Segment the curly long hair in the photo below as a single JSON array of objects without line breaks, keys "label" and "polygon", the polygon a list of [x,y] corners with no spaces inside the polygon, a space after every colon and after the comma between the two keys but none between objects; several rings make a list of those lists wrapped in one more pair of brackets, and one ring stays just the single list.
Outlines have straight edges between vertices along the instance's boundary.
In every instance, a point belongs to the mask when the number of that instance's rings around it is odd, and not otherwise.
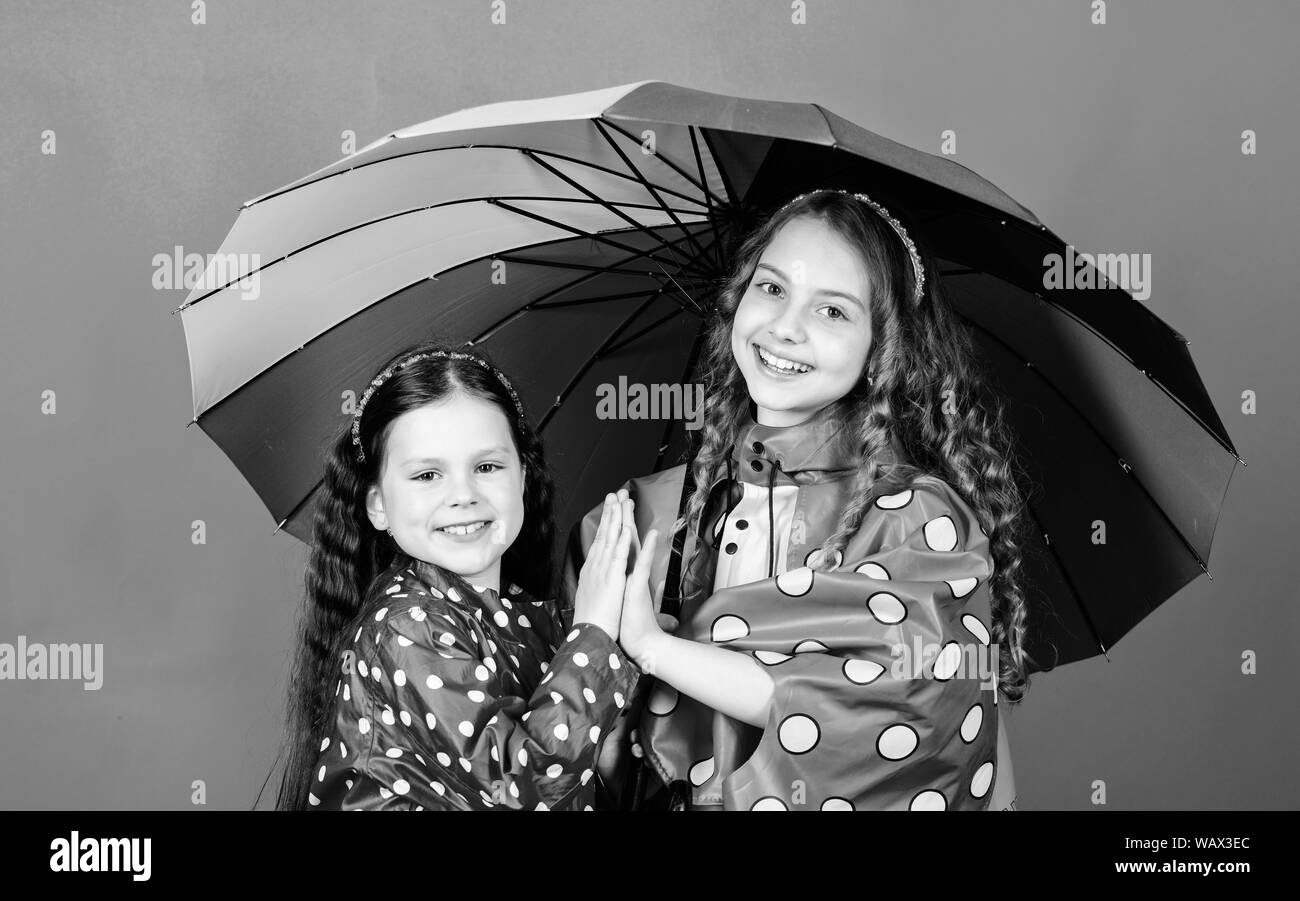
[{"label": "curly long hair", "polygon": [[[502,582],[515,582],[534,597],[550,604],[554,581],[553,478],[545,462],[542,441],[526,417],[521,418],[509,393],[492,373],[471,360],[442,356],[410,362],[381,384],[363,408],[359,433],[366,462],[358,462],[349,420],[333,440],[325,461],[323,481],[315,510],[304,597],[293,667],[289,682],[284,753],[288,754],[276,802],[277,810],[304,809],[320,743],[331,718],[345,639],[364,617],[375,586],[392,565],[408,559],[390,535],[373,527],[364,508],[367,489],[381,478],[388,435],[395,420],[405,412],[443,401],[456,391],[494,403],[507,418],[524,473],[524,518],[521,532],[502,556]],[[379,368],[379,373],[407,356],[436,351],[471,353],[491,363],[484,354],[428,340],[397,353]],[[475,595],[468,582],[456,573],[441,569],[442,575],[468,598]]]},{"label": "curly long hair", "polygon": [[[846,425],[843,437],[865,463],[856,472],[852,493],[832,534],[809,565],[818,570],[832,569],[869,509],[873,485],[887,475],[907,482],[921,475],[936,475],[954,488],[973,509],[988,536],[995,567],[990,582],[994,639],[999,647],[999,690],[1014,704],[1027,692],[1032,658],[1024,651],[1028,607],[1020,586],[1025,502],[1016,481],[1023,476],[1001,400],[989,391],[970,336],[949,305],[931,256],[910,228],[924,267],[926,288],[917,300],[911,258],[895,230],[871,208],[841,191],[826,190],[809,193],[762,220],[738,243],[728,275],[720,282],[715,307],[704,334],[694,380],[709,385],[692,465],[695,487],[673,532],[693,523],[699,528],[711,485],[726,472],[726,462],[746,420],[751,399],[730,345],[734,316],[762,254],[782,226],[799,216],[821,219],[859,253],[871,277],[870,322],[873,340],[863,371],[853,389],[831,405],[838,420]],[[892,464],[883,453],[896,437],[907,458]],[[686,597],[698,597],[708,586],[687,586]]]}]

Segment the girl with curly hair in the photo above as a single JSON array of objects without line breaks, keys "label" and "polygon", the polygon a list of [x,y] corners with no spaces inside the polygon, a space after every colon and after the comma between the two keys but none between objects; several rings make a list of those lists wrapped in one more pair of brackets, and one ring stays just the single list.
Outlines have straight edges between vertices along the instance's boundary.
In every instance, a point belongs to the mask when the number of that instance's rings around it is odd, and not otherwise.
[{"label": "girl with curly hair", "polygon": [[[639,566],[627,583],[619,642],[649,676],[637,698],[638,721],[608,737],[599,768],[612,806],[628,805],[621,770],[647,760],[655,777],[646,806],[711,809],[1013,809],[1014,790],[996,697],[1016,703],[1027,688],[1026,603],[1019,586],[1022,509],[1011,438],[998,399],[988,395],[967,334],[947,304],[931,260],[898,219],[866,195],[825,189],[798,196],[761,223],[738,248],[734,269],[720,290],[695,380],[708,386],[699,445],[691,462],[625,483],[635,506]],[[670,569],[667,536],[681,531],[683,568],[670,592],[681,601],[679,626],[671,633],[660,630],[654,615]],[[599,520],[595,510],[573,530],[566,579],[570,595]]]}]

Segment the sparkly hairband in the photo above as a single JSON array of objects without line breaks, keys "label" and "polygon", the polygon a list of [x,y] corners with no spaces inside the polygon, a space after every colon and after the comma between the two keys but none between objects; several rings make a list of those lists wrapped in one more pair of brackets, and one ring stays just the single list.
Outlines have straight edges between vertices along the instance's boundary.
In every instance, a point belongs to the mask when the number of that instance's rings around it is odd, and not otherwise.
[{"label": "sparkly hairband", "polygon": [[921,261],[915,245],[905,229],[899,221],[889,214],[887,210],[864,193],[853,193],[843,189],[822,188],[796,196],[781,207],[782,210],[799,200],[816,193],[833,192],[852,196],[870,207],[889,223],[902,240],[910,256],[914,272],[916,287],[916,298],[918,302],[922,295],[925,281],[925,276]]},{"label": "sparkly hairband", "polygon": [[383,383],[397,371],[412,363],[424,359],[443,357],[473,361],[489,371],[499,380],[511,397],[521,420],[525,418],[522,405],[513,387],[503,374],[484,359],[475,355],[454,351],[435,351],[414,354],[393,364],[374,378],[362,396],[351,426],[352,442],[356,447],[358,462],[365,463],[365,456],[360,437],[360,422],[366,405],[373,394]]}]

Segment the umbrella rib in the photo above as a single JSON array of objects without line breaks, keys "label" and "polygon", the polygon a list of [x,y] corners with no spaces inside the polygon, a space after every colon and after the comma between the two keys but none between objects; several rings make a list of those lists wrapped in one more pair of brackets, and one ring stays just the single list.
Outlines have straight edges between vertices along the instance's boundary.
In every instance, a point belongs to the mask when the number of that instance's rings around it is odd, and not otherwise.
[{"label": "umbrella rib", "polygon": [[[697,331],[692,347],[687,360],[685,369],[680,380],[681,385],[690,385],[699,350],[704,338],[706,329],[702,326]],[[663,456],[670,443],[670,436],[674,421],[670,418],[666,423],[661,444],[657,453],[654,471],[659,472],[663,464]],[[691,448],[691,442],[688,435],[687,444],[688,456]],[[692,462],[687,460],[687,466]]]},{"label": "umbrella rib", "polygon": [[[685,261],[683,268],[690,266],[693,262],[691,256],[675,246],[670,244],[656,232],[631,217],[613,204],[600,197],[575,180],[564,174],[526,148],[520,151],[538,164],[620,217],[634,228],[650,236],[666,248],[681,255]],[[698,257],[704,255],[703,249],[696,243]],[[680,222],[673,216],[674,222],[681,226]]]},{"label": "umbrella rib", "polygon": [[[661,281],[665,278],[671,281],[689,298],[696,309],[702,310],[692,297],[681,288],[681,281],[688,284],[710,286],[712,281],[701,278],[684,278],[680,280],[666,273],[662,276],[652,271],[642,272],[618,269],[611,269],[611,273],[624,275],[650,277]],[[571,301],[560,301],[542,306],[530,304],[533,309],[543,310],[596,302],[603,298],[589,298]],[[533,261],[525,259],[499,256],[494,258],[523,265]],[[576,281],[547,292],[544,297],[558,293],[577,283]],[[606,273],[599,267],[574,267],[588,270],[595,275]],[[637,292],[627,294],[602,296],[609,299],[635,296]],[[553,268],[571,268],[563,264],[548,263],[543,265]]]},{"label": "umbrella rib", "polygon": [[[680,284],[676,278],[669,273],[665,271],[664,274],[673,284],[679,293],[687,299],[698,315],[701,319],[705,314],[705,310],[685,288]],[[659,277],[651,273],[652,277],[658,278]],[[690,278],[685,281],[691,282]]]},{"label": "umbrella rib", "polygon": [[[667,207],[653,185],[646,179],[644,175],[631,161],[624,152],[602,128],[601,134],[610,146],[619,156],[628,168],[662,208],[677,225],[689,238],[695,246],[697,256],[702,257],[706,255],[702,246],[677,218],[676,214]],[[598,128],[600,123],[596,122]]]},{"label": "umbrella rib", "polygon": [[[395,160],[430,153],[471,149],[493,149],[516,150],[523,149],[516,145],[486,144],[461,144],[441,147],[428,148],[394,155],[351,166],[314,180],[271,192],[241,206],[240,212],[255,205],[322,182],[328,179],[343,176],[355,171]],[[553,151],[545,150],[534,150],[557,159],[561,159],[579,165],[600,170],[622,179],[631,180],[627,174],[587,160],[583,160]],[[698,204],[698,201],[677,190],[665,187],[664,191],[686,201]]]},{"label": "umbrella rib", "polygon": [[324,476],[317,480],[301,499],[277,525],[272,534],[277,534],[283,527],[314,494],[324,481]]},{"label": "umbrella rib", "polygon": [[[595,169],[628,181],[634,180],[627,174],[589,161],[578,159],[551,151],[520,147],[516,149],[541,156],[546,156],[566,161],[587,168]],[[658,190],[684,201],[699,206],[704,205],[697,199],[682,192],[663,185],[656,185]]]},{"label": "umbrella rib", "polygon": [[536,429],[541,432],[567,396],[596,361],[601,357],[612,342],[651,304],[666,290],[661,287],[652,292],[643,303],[619,324],[575,373],[557,396],[555,402],[542,417]]},{"label": "umbrella rib", "polygon": [[[719,207],[726,205],[723,199],[715,196],[705,184],[696,181],[691,175],[669,158],[656,154],[656,158],[675,171],[685,180],[698,189],[702,195],[713,196]],[[604,135],[603,128],[608,127],[617,131],[634,144],[640,145],[641,142],[616,123],[602,117],[590,120],[602,129],[602,133],[608,141],[608,135]],[[612,146],[621,153],[621,149],[611,141]],[[636,168],[628,165],[635,172]]]},{"label": "umbrella rib", "polygon": [[686,312],[685,308],[678,307],[680,309],[670,312],[653,323],[628,336],[618,343],[607,348],[606,352],[611,354],[623,348],[645,334],[657,328],[664,323],[678,316],[682,312]]},{"label": "umbrella rib", "polygon": [[1051,552],[1057,563],[1058,569],[1065,581],[1070,591],[1076,606],[1082,615],[1095,642],[1103,655],[1108,657],[1107,649],[1089,612],[1055,545],[1051,543],[1050,536],[1043,528],[1042,523],[1032,505],[1026,497],[1025,507],[1034,523],[1037,530],[1042,536],[1045,544]]},{"label": "umbrella rib", "polygon": [[[726,192],[726,198],[720,200],[720,205],[727,206],[733,204],[740,204],[744,202],[728,175],[726,168],[720,165],[718,171],[719,177]],[[700,129],[700,135],[709,151],[715,160],[721,160],[721,156],[714,147],[707,130]]]},{"label": "umbrella rib", "polygon": [[[1073,322],[1086,329],[1122,357],[1131,366],[1141,372],[1174,402],[1224,449],[1240,462],[1245,463],[1233,448],[1193,410],[1147,369],[1140,366],[1133,357],[1116,344],[1111,339],[1068,309],[1047,297],[1034,292],[1034,296],[1051,308],[1070,318]],[[989,273],[972,270],[960,270],[949,273],[941,273],[942,277],[969,275],[988,275]],[[1186,339],[1179,335],[1177,336],[1186,344]],[[1160,323],[1168,328],[1167,323]]]},{"label": "umbrella rib", "polygon": [[[271,366],[278,365],[296,354],[301,352],[308,346],[321,339],[326,335],[345,325],[356,317],[363,314],[377,304],[432,277],[436,279],[436,276],[429,276],[395,290],[362,309],[353,312],[318,335],[314,336],[302,345],[276,360]],[[562,241],[572,241],[567,237],[563,239],[552,239],[528,245],[522,245],[515,249],[523,251],[550,247]],[[215,409],[237,393],[238,389],[213,404],[200,415],[193,418],[187,426],[197,424],[202,416],[207,416]],[[598,275],[602,270],[597,269],[594,273],[571,281],[544,296],[549,296],[567,287],[571,287]],[[460,263],[446,271],[450,271],[461,268],[486,259],[497,259],[497,255],[489,253],[473,259]],[[562,265],[543,261],[531,260],[524,258],[519,258],[519,262],[541,265]],[[652,270],[630,272],[629,274],[657,277]],[[620,261],[614,265],[645,255],[646,251],[640,251],[632,256]],[[611,267],[611,271],[621,273],[625,271]],[[676,243],[682,239],[673,239]],[[574,268],[587,268],[578,267],[575,263]]]},{"label": "umbrella rib", "polygon": [[[626,271],[612,267],[608,270],[602,270],[597,267],[591,267],[573,264],[568,268],[591,269],[595,270],[586,275],[572,280],[550,291],[538,298],[502,317],[482,331],[474,340],[478,342],[486,340],[497,331],[532,308],[534,304],[539,303],[549,297],[588,281],[607,271],[622,273]],[[559,266],[567,265],[548,261],[541,263],[525,258],[518,261],[526,264],[535,263],[540,265]],[[628,258],[619,261],[613,266],[619,266],[631,259],[646,255],[649,251],[643,250]],[[654,276],[652,271],[646,270],[644,274],[648,276]],[[626,274],[642,275],[640,272],[631,272]],[[682,239],[674,239],[673,243],[679,243]],[[550,307],[557,307],[561,304],[551,304]]]},{"label": "umbrella rib", "polygon": [[[548,292],[536,301],[531,301],[516,310],[504,320],[499,320],[498,326],[494,326],[493,330],[517,316],[523,313],[533,311],[545,311],[639,297],[645,294],[645,289],[613,294],[602,294],[598,296],[565,301],[559,301],[541,305],[541,300],[567,289],[567,287]],[[670,298],[676,301],[681,311],[695,313],[695,310],[689,309],[681,301],[674,298]],[[491,335],[484,335],[474,339],[476,343],[485,340]],[[702,316],[702,310],[698,315]]]},{"label": "umbrella rib", "polygon": [[[701,184],[707,184],[707,178],[702,165],[702,156],[698,147],[697,127],[688,125],[688,134],[691,140],[693,154],[699,174]],[[719,214],[715,209],[711,193],[705,191],[704,195],[710,222],[718,221]],[[711,247],[713,260],[718,271],[722,271],[723,265],[719,244],[715,236],[715,240]]]},{"label": "umbrella rib", "polygon": [[503,253],[491,255],[492,260],[500,260],[510,263],[518,263],[522,265],[533,265],[541,267],[585,271],[601,274],[620,274],[632,276],[644,276],[649,275],[649,270],[640,270],[622,269],[570,262],[560,262],[548,260],[539,260],[513,256]]},{"label": "umbrella rib", "polygon": [[610,294],[572,300],[552,302],[544,305],[532,302],[516,310],[516,314],[529,311],[546,311],[609,301],[620,300],[643,296],[646,293],[644,289],[614,294]]},{"label": "umbrella rib", "polygon": [[[522,216],[540,221],[557,228],[600,242],[629,253],[637,253],[638,249],[607,238],[601,233],[588,232],[578,228],[502,202],[499,198],[487,198],[488,203],[502,208]],[[649,259],[661,262],[651,253],[647,251],[641,252]]]},{"label": "umbrella rib", "polygon": [[[1239,462],[1244,462],[1230,444],[1225,442],[1223,438],[1202,419],[1202,417],[1173,392],[1155,375],[1149,370],[1142,367],[1119,347],[1108,340],[1106,341],[1126,358],[1133,367],[1137,369],[1159,388],[1167,397],[1175,402],[1187,416],[1191,418],[1225,450],[1229,453]],[[1069,311],[1053,303],[1052,307],[1069,316],[1077,322],[1088,325]],[[1088,326],[1095,335],[1100,333]]]},{"label": "umbrella rib", "polygon": [[[695,245],[697,254],[701,256],[705,255],[704,249],[685,228],[677,218],[675,213],[668,208],[656,190],[645,177],[643,173],[634,165],[623,150],[604,129],[601,120],[592,120],[602,136],[623,161],[628,168],[651,194],[664,210],[682,230],[688,234]],[[692,180],[678,167],[672,164],[673,168],[689,180]],[[655,153],[655,157],[671,165],[671,163]],[[702,186],[698,186],[703,194],[705,190]]]},{"label": "umbrella rib", "polygon": [[1058,386],[1043,372],[1000,337],[982,325],[964,316],[960,317],[968,323],[988,335],[1029,368],[1048,386],[1065,405],[1069,407],[1116,459],[1124,470],[1131,478],[1151,505],[1162,517],[1205,573],[1209,576],[1209,571],[1205,563],[1181,531],[1151,494],[1139,476],[1135,474],[1130,464],[1117,454],[1116,450],[1109,441]]},{"label": "umbrella rib", "polygon": [[[432,209],[464,203],[493,203],[503,198],[497,197],[471,197],[434,204],[420,208],[404,210],[354,225],[318,239],[291,251],[276,259],[233,278],[226,284],[183,304],[171,312],[175,315],[231,287],[254,273],[264,272],[277,263],[284,262],[294,255],[333,239],[357,230],[404,216],[413,215]],[[556,202],[558,198],[547,196],[525,195],[508,195],[505,199]],[[653,205],[628,203],[625,206],[650,210],[659,209]],[[562,202],[573,203],[587,203],[587,202],[565,197]]]}]

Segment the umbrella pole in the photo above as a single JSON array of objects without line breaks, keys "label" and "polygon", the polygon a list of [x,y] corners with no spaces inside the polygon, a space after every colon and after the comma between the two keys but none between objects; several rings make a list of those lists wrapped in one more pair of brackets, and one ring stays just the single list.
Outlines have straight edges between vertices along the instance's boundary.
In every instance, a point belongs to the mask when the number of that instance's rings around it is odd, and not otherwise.
[{"label": "umbrella pole", "polygon": [[[679,619],[681,603],[680,580],[681,559],[684,549],[686,525],[673,535],[661,611]],[[642,809],[647,784],[646,773],[647,762],[644,755],[633,765],[630,810]],[[683,488],[679,502],[678,519],[684,515],[689,499],[695,487],[692,459],[687,460]],[[694,370],[705,331],[703,326],[697,333],[686,364],[686,376],[682,382],[687,383]],[[656,460],[656,472],[662,464],[664,452],[670,444],[671,425],[670,421]],[[649,677],[648,691],[653,689],[653,677]]]},{"label": "umbrella pole", "polygon": [[[681,605],[680,575],[687,525],[683,524],[674,534],[672,543],[661,611],[676,618],[680,617]],[[645,772],[647,765],[645,750],[632,770],[631,809],[635,811],[641,809],[646,788]],[[685,477],[677,515],[679,519],[683,516],[689,499],[694,490],[693,460],[686,463]],[[654,689],[654,678],[649,676],[650,680],[646,687],[647,694]],[[685,798],[687,808],[689,804],[689,794]]]}]

